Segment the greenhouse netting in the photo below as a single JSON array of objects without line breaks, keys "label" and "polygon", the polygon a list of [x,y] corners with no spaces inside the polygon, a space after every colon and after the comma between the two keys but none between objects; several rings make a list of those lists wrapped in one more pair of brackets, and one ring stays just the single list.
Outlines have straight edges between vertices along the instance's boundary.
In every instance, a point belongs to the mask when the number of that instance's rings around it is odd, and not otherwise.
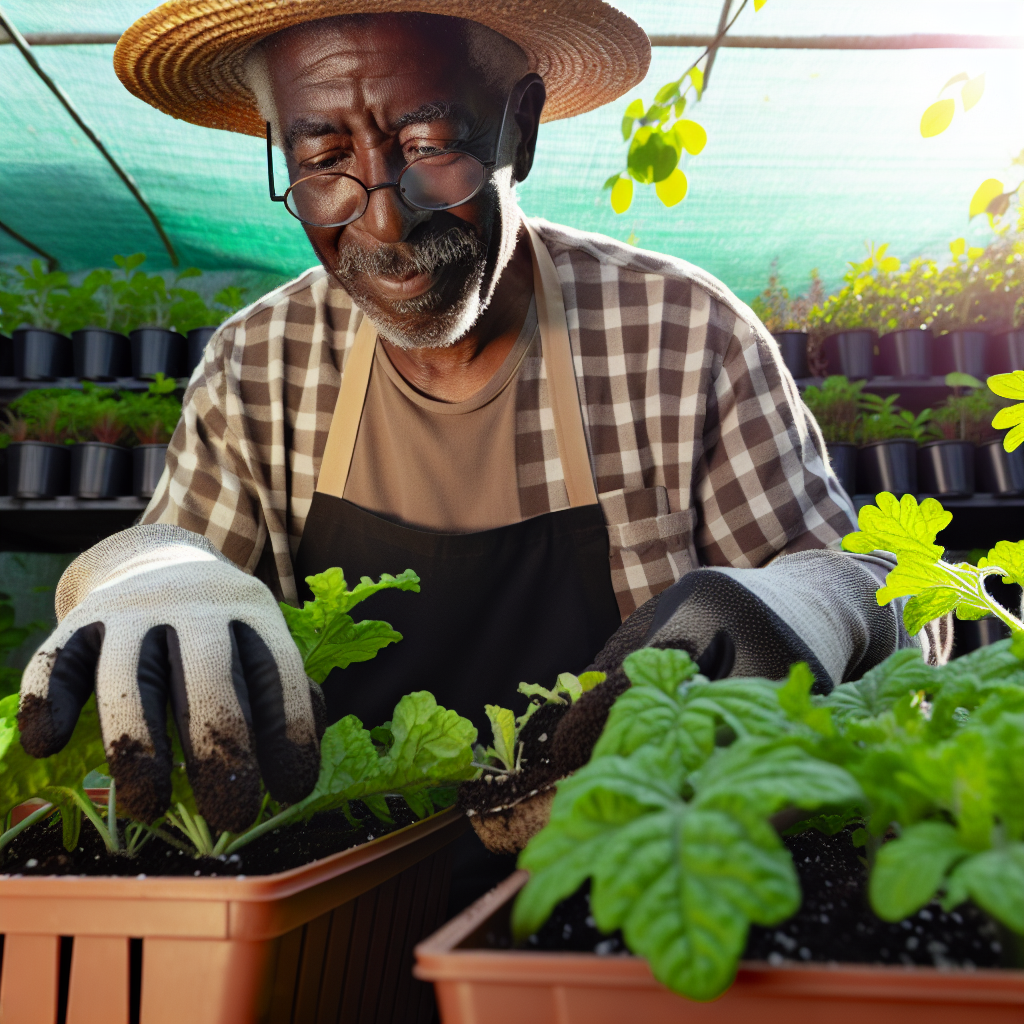
[{"label": "greenhouse netting", "polygon": [[[1024,174],[1016,155],[1024,149],[1024,61],[1019,48],[1001,47],[894,49],[729,48],[718,51],[706,94],[687,114],[706,128],[709,142],[699,156],[682,158],[690,189],[684,201],[666,210],[650,188],[638,188],[630,210],[615,215],[602,184],[626,163],[620,125],[628,102],[640,96],[649,104],[660,85],[680,74],[701,52],[701,47],[657,46],[644,87],[591,114],[542,126],[537,165],[519,193],[526,212],[686,258],[716,274],[747,300],[763,288],[774,260],[789,287],[802,288],[814,267],[831,287],[867,242],[888,243],[892,255],[942,257],[955,237],[983,246],[992,236],[987,216],[968,219],[969,201],[983,180],[994,178],[1013,188]],[[81,45],[35,45],[33,53],[149,199],[185,265],[291,276],[314,262],[298,223],[267,199],[263,142],[175,121],[130,96],[112,72],[112,43]],[[145,213],[13,45],[1,45],[3,153],[0,220],[73,270],[109,263],[113,254],[146,251],[153,269],[170,263]],[[924,0],[769,0],[758,10],[748,2],[731,31],[734,36],[779,37],[934,33],[1024,37],[1024,6],[1016,0],[977,0],[970,4]],[[5,0],[3,10],[22,33],[118,33],[154,4],[147,0]],[[619,0],[650,34],[715,34],[723,0]],[[940,95],[956,99],[954,122],[938,136],[923,138],[921,115]],[[984,95],[965,111],[958,86],[940,92],[950,79],[963,73],[973,80],[984,74]],[[0,261],[23,262],[32,254],[8,235],[0,233]]]}]

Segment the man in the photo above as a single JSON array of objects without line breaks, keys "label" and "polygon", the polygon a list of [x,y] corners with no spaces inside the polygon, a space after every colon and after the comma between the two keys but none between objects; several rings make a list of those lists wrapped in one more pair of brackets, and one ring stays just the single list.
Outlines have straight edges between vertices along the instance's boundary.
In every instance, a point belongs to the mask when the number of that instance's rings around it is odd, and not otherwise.
[{"label": "man", "polygon": [[644,78],[650,47],[640,27],[600,0],[279,0],[250,5],[231,0],[172,0],[136,23],[119,42],[114,65],[129,90],[162,110],[200,124],[270,137],[288,159],[287,209],[302,223],[321,265],[242,311],[220,328],[190,384],[162,482],[140,525],[97,545],[71,565],[57,592],[59,626],[24,673],[21,720],[25,748],[42,757],[65,744],[83,702],[95,688],[112,773],[124,808],[146,821],[163,812],[170,797],[167,701],[176,718],[199,807],[213,828],[243,829],[256,815],[260,775],[276,800],[295,801],[315,784],[323,697],[305,676],[274,599],[298,600],[308,575],[339,564],[350,579],[413,568],[422,578],[422,594],[380,594],[372,611],[404,633],[402,642],[326,680],[327,717],[356,712],[369,727],[382,723],[401,694],[421,688],[480,723],[484,703],[510,704],[519,680],[543,681],[586,666],[625,620],[599,662],[612,670],[628,650],[648,642],[688,649],[711,679],[734,674],[784,675],[792,661],[807,660],[824,692],[879,662],[901,642],[897,613],[873,600],[888,562],[833,550],[854,524],[850,503],[829,469],[822,439],[763,325],[719,283],[683,261],[520,216],[514,186],[531,171],[540,120],[574,115],[621,95]]}]

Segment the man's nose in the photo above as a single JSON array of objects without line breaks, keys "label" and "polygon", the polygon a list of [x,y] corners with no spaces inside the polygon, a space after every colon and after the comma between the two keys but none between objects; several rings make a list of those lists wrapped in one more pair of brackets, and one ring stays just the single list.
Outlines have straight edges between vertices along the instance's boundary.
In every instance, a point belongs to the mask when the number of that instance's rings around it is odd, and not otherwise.
[{"label": "man's nose", "polygon": [[[430,212],[413,209],[402,200],[398,186],[394,187],[376,188],[369,192],[366,213],[354,224],[381,243],[402,243],[417,225],[430,218]],[[385,154],[379,150],[371,153],[363,168],[366,175],[362,180],[372,189],[374,185],[395,182],[404,165],[396,166],[393,161],[385,159]]]}]

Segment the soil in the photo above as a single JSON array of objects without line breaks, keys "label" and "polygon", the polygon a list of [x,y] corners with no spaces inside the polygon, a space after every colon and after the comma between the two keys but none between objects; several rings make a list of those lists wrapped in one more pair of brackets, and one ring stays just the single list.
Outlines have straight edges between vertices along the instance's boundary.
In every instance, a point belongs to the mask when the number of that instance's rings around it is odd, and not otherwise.
[{"label": "soil", "polygon": [[458,791],[458,804],[461,810],[481,814],[509,804],[536,791],[546,789],[560,778],[551,755],[554,736],[559,723],[569,709],[566,704],[544,704],[527,722],[520,736],[523,747],[520,762],[522,771],[506,774],[498,770],[483,773],[480,779],[462,783]]},{"label": "soil", "polygon": [[[774,964],[811,961],[919,965],[969,968],[994,967],[1007,964],[1000,929],[990,918],[969,902],[946,914],[935,901],[899,923],[886,923],[874,916],[867,902],[866,870],[847,830],[831,837],[812,830],[784,840],[793,855],[803,894],[802,908],[792,918],[773,928],[752,927],[743,959],[767,961]],[[590,913],[589,881],[557,908],[541,930],[527,939],[528,948],[540,950],[568,950],[610,955],[629,955],[620,931],[608,936],[598,931]]]},{"label": "soil", "polygon": [[[58,815],[50,823],[33,826],[15,838],[4,852],[0,871],[9,875],[72,875],[142,877],[149,875],[206,877],[264,875],[294,868],[359,845],[415,822],[416,818],[402,799],[388,798],[393,824],[383,823],[358,801],[349,805],[359,824],[354,828],[341,811],[322,812],[306,822],[277,829],[257,839],[230,856],[195,858],[152,835],[135,855],[109,854],[96,830],[84,820],[78,847],[70,853],[64,849]],[[165,824],[164,830],[179,839],[176,829]]]}]

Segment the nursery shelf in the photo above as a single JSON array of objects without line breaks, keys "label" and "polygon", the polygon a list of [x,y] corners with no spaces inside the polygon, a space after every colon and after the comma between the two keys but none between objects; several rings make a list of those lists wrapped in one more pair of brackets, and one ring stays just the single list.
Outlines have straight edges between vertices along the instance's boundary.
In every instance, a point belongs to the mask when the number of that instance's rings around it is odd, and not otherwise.
[{"label": "nursery shelf", "polygon": [[146,508],[148,501],[132,497],[104,500],[88,500],[65,496],[49,500],[24,500],[0,496],[0,550],[60,553],[82,551],[113,533],[131,526]]}]

